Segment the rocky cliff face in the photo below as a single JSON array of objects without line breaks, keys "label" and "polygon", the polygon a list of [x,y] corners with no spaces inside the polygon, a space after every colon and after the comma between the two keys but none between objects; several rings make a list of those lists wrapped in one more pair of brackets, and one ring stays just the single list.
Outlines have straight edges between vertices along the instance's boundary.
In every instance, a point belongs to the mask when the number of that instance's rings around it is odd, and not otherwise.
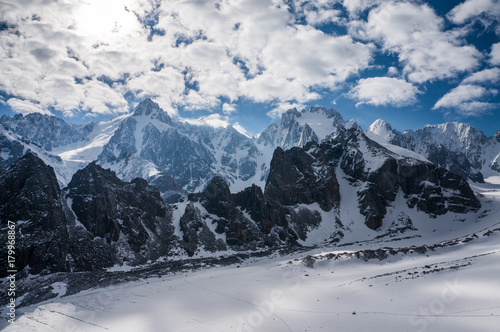
[{"label": "rocky cliff face", "polygon": [[[372,230],[377,230],[382,226],[389,209],[397,208],[403,212],[399,215],[409,228],[414,230],[409,214],[412,209],[425,213],[431,219],[448,212],[465,213],[478,211],[480,205],[466,181],[461,177],[431,163],[398,155],[368,138],[357,127],[349,129],[341,128],[333,135],[322,143],[311,142],[302,148],[295,147],[289,150],[276,149],[271,162],[270,171],[264,193],[259,186],[253,185],[240,192],[232,194],[226,182],[221,177],[214,177],[202,193],[190,195],[188,204],[182,219],[185,244],[190,246],[190,254],[194,254],[200,247],[214,248],[214,239],[206,235],[211,226],[217,234],[223,235],[229,248],[236,249],[252,249],[265,246],[292,246],[308,239],[310,232],[321,227],[329,230],[331,234],[323,234],[324,238],[338,239],[346,229],[344,224],[363,223]],[[357,213],[351,206],[360,214],[361,220],[344,220],[343,216]],[[344,202],[342,196],[353,191],[355,202]]]},{"label": "rocky cliff face", "polygon": [[418,153],[424,156],[433,163],[467,179],[477,182],[484,182],[484,174],[491,175],[499,171],[498,162],[500,158],[500,144],[496,135],[488,138],[481,132],[466,124],[458,123],[446,123],[438,125],[427,126],[422,129],[400,132],[393,129],[389,124],[382,120],[377,120],[367,130],[366,135],[378,142],[393,144]]},{"label": "rocky cliff face", "polygon": [[312,142],[304,148],[295,148],[285,151],[278,147],[275,151],[271,163],[269,176],[265,189],[265,193],[267,201],[273,201],[283,205],[308,204],[316,202],[320,205],[323,210],[328,211],[338,204],[340,199],[339,185],[335,176],[335,171],[330,167],[326,167],[327,161],[323,159],[318,160],[315,156],[306,152],[316,145]]},{"label": "rocky cliff face", "polygon": [[[45,270],[55,272],[69,270],[66,257],[69,253],[68,232],[66,226],[66,220],[61,199],[61,194],[54,170],[37,157],[31,153],[28,153],[0,173],[0,216],[2,229],[8,226],[8,221],[16,223],[16,268],[21,270],[29,266],[29,273],[37,274]],[[1,237],[2,244],[7,242],[7,232],[2,232]],[[0,263],[7,267],[6,255],[2,255]],[[2,269],[3,277],[6,270]]]},{"label": "rocky cliff face", "polygon": [[0,169],[5,168],[14,162],[22,157],[25,151],[24,145],[19,141],[12,138],[9,131],[2,126],[0,126]]},{"label": "rocky cliff face", "polygon": [[[102,247],[110,246],[109,255],[114,256],[113,261],[120,263],[126,261],[133,265],[141,263],[169,254],[175,245],[174,229],[172,224],[170,208],[163,201],[158,190],[148,184],[145,180],[138,178],[129,183],[121,181],[112,171],[104,169],[95,163],[93,163],[76,173],[64,192],[64,196],[76,219],[75,223],[86,231],[86,238],[93,242],[99,242]],[[94,262],[88,262],[91,266]]]},{"label": "rocky cliff face", "polygon": [[341,193],[351,189],[339,187],[338,177],[344,177],[357,192],[359,212],[365,216],[365,224],[373,230],[380,227],[389,205],[393,204],[399,192],[403,194],[409,209],[414,207],[432,216],[440,215],[449,211],[463,213],[477,210],[481,206],[466,181],[460,177],[433,164],[410,158],[402,157],[386,149],[368,138],[357,129],[342,130],[322,144],[310,143],[304,149],[296,148],[286,151],[277,149],[274,155],[265,194],[267,199],[273,199],[285,205],[318,203],[325,212],[339,205]]},{"label": "rocky cliff face", "polygon": [[[17,269],[33,274],[66,271],[82,271],[97,270],[126,262],[131,265],[139,264],[168,255],[177,247],[177,238],[173,235],[174,229],[172,224],[170,207],[164,203],[158,191],[141,178],[128,183],[119,180],[113,172],[103,169],[94,163],[76,173],[68,187],[61,192],[53,169],[32,153],[28,153],[0,173],[0,216],[3,229],[9,221],[16,222],[16,235]],[[2,241],[6,239],[6,232],[2,232]],[[6,257],[2,257],[4,266]]]},{"label": "rocky cliff face", "polygon": [[[0,214],[3,228],[9,220],[17,222],[19,233],[19,267],[34,273],[64,271],[97,270],[124,263],[134,265],[177,253],[186,253],[191,256],[198,253],[231,250],[252,250],[269,247],[294,247],[307,242],[312,231],[321,230],[323,239],[339,240],[353,223],[364,223],[369,229],[378,230],[386,221],[388,210],[397,208],[403,221],[414,230],[408,211],[414,209],[434,218],[448,212],[465,213],[477,211],[481,205],[463,178],[432,163],[398,155],[365,136],[355,125],[348,129],[340,127],[321,143],[310,142],[301,148],[297,147],[287,150],[276,148],[271,162],[269,175],[264,192],[257,184],[233,194],[223,177],[214,176],[201,193],[188,195],[188,200],[170,206],[163,201],[159,191],[142,179],[125,182],[119,179],[113,171],[104,169],[95,162],[78,171],[65,189],[59,190],[54,170],[30,152],[1,172],[0,179]],[[177,188],[171,178],[158,176],[158,180],[169,189]],[[362,217],[345,218],[357,214]]]}]

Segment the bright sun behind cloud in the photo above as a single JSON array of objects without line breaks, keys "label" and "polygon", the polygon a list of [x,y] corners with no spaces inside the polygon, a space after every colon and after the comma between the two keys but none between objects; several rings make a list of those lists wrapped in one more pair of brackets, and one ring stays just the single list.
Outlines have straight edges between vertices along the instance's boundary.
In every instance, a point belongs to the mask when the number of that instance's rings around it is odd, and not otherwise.
[{"label": "bright sun behind cloud", "polygon": [[121,37],[129,34],[136,30],[140,29],[140,24],[133,10],[134,1],[110,0],[85,0],[76,10],[74,18],[76,31],[83,36],[103,42],[108,42],[119,36]]}]

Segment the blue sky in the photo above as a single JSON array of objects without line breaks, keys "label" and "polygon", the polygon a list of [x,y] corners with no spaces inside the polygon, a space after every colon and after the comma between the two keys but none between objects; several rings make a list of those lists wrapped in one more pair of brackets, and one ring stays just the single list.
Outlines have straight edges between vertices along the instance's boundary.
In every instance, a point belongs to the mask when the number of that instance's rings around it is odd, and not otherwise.
[{"label": "blue sky", "polygon": [[456,121],[468,123],[490,136],[500,129],[500,2],[495,0],[435,1],[334,0],[247,0],[187,1],[116,0],[58,1],[9,0],[0,2],[0,114],[39,112],[59,116],[72,123],[107,120],[126,113],[146,97],[150,97],[175,118],[216,126],[232,125],[246,134],[258,134],[290,107],[302,109],[318,105],[336,109],[347,119],[354,118],[365,130],[375,119],[382,118],[399,130],[420,128],[428,124]]}]

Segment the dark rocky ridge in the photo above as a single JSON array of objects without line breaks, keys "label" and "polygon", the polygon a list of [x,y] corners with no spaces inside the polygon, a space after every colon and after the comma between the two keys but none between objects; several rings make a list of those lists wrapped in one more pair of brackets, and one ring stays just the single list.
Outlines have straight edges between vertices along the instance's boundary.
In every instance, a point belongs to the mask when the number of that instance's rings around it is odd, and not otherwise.
[{"label": "dark rocky ridge", "polygon": [[[103,169],[94,163],[77,172],[66,189],[60,190],[53,169],[32,153],[28,153],[0,173],[0,217],[2,228],[7,226],[8,221],[16,222],[16,261],[18,270],[33,274],[68,271],[85,271],[98,270],[128,261],[132,265],[144,263],[170,254],[177,246],[176,238],[173,233],[170,207],[164,203],[157,189],[148,185],[144,179],[137,179],[128,184],[119,180],[113,172]],[[5,244],[7,232],[2,232],[1,239]],[[6,266],[6,257],[1,257],[1,262]]]},{"label": "dark rocky ridge", "polygon": [[129,183],[124,182],[117,178],[114,172],[104,169],[95,163],[91,163],[85,168],[77,172],[65,190],[65,197],[71,200],[71,208],[79,222],[83,225],[87,233],[87,237],[93,241],[102,241],[103,246],[111,246],[113,250],[118,250],[114,256],[115,263],[121,263],[128,260],[132,265],[138,264],[167,255],[175,245],[170,208],[163,201],[158,190],[150,185],[143,179],[138,178]]},{"label": "dark rocky ridge", "polygon": [[[410,158],[402,158],[369,139],[357,129],[341,130],[327,142],[320,144],[311,141],[304,149],[296,148],[284,151],[277,149],[273,159],[265,194],[266,198],[290,205],[299,203],[308,204],[316,202],[326,211],[336,206],[340,200],[339,188],[336,171],[337,167],[342,170],[350,184],[358,188],[358,198],[360,212],[366,217],[365,224],[372,229],[380,227],[389,205],[395,201],[397,193],[401,188],[409,208],[415,207],[431,216],[442,215],[448,211],[462,213],[478,210],[480,204],[465,180],[459,176],[435,165]],[[377,166],[372,169],[370,163],[375,157]]]},{"label": "dark rocky ridge", "polygon": [[[47,269],[53,272],[58,271],[65,271],[69,269],[66,259],[69,252],[68,233],[66,226],[66,220],[61,199],[61,192],[53,169],[31,153],[27,153],[16,162],[0,173],[0,217],[2,230],[8,226],[8,221],[14,222],[16,226],[16,266],[19,271],[29,265],[31,274],[37,274]],[[2,243],[7,243],[7,232],[1,232],[0,237]],[[1,266],[7,266],[6,255],[1,255],[0,260]],[[2,268],[1,277],[6,276],[6,270]]]},{"label": "dark rocky ridge", "polygon": [[[188,202],[183,205],[168,205],[162,200],[159,191],[140,178],[128,183],[117,178],[114,172],[104,169],[94,162],[76,173],[66,189],[59,191],[53,170],[34,155],[28,153],[0,176],[2,226],[9,220],[26,220],[21,226],[24,234],[36,234],[21,247],[24,267],[29,264],[31,271],[42,272],[97,270],[126,262],[132,265],[141,264],[182,250],[191,256],[201,249],[214,252],[230,248],[238,250],[252,250],[265,247],[299,246],[298,240],[306,240],[309,231],[324,222],[336,223],[343,229],[340,217],[342,187],[339,182],[356,189],[359,211],[365,218],[364,223],[373,230],[380,227],[390,205],[394,203],[398,195],[403,195],[408,208],[416,208],[432,217],[449,212],[464,213],[476,210],[481,206],[466,182],[459,176],[433,164],[399,156],[366,137],[358,128],[346,129],[341,127],[324,143],[309,142],[304,148],[295,148],[285,151],[280,148],[275,149],[265,190],[253,185],[238,193],[231,193],[228,184],[220,177],[213,177],[203,192],[188,195]],[[322,220],[320,213],[299,204],[309,205],[316,202],[323,211],[332,211],[332,220]],[[178,221],[172,221],[172,209],[185,206]],[[173,222],[179,222],[182,239],[175,237]],[[166,186],[176,186],[165,177]]]}]

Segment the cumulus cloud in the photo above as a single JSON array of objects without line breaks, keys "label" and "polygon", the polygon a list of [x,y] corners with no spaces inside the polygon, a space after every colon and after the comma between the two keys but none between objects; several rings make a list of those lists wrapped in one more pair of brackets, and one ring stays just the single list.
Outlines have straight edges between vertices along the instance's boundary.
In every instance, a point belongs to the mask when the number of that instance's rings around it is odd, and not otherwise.
[{"label": "cumulus cloud", "polygon": [[7,102],[7,103],[14,111],[25,115],[31,113],[40,113],[50,115],[54,115],[49,111],[45,110],[38,105],[35,104],[29,101],[23,100],[16,98],[10,98]]},{"label": "cumulus cloud", "polygon": [[492,83],[494,84],[500,82],[500,68],[492,68],[488,69],[485,69],[481,71],[475,73],[466,78],[462,81],[462,84],[481,83]]},{"label": "cumulus cloud", "polygon": [[208,126],[216,128],[220,128],[220,127],[224,128],[228,126],[229,126],[228,118],[216,113],[201,117],[194,119],[181,119],[181,120],[186,122],[192,124],[200,126]]},{"label": "cumulus cloud", "polygon": [[383,2],[382,0],[343,0],[343,5],[348,11],[351,16],[356,16],[367,9],[371,8]]},{"label": "cumulus cloud", "polygon": [[222,110],[224,114],[229,115],[233,113],[237,112],[236,105],[234,104],[228,103],[224,103],[222,107]]},{"label": "cumulus cloud", "polygon": [[478,66],[483,55],[473,46],[467,45],[456,31],[444,31],[444,20],[438,16],[432,8],[425,4],[416,4],[404,2],[393,3],[389,2],[376,7],[370,11],[367,21],[355,21],[350,24],[351,33],[361,38],[376,41],[382,45],[385,51],[397,54],[400,62],[404,65],[404,72],[410,81],[420,83],[453,77],[462,72],[470,71]]},{"label": "cumulus cloud", "polygon": [[[326,34],[313,26],[339,20],[340,11],[332,7],[336,1],[321,0],[297,2],[309,25],[296,24],[296,18],[287,4],[274,0],[246,1],[156,1],[122,0],[42,3],[34,0],[15,1],[7,0],[0,4],[0,8],[9,28],[1,31],[0,74],[0,90],[16,98],[32,101],[44,110],[54,109],[68,116],[92,115],[127,112],[128,104],[125,95],[141,99],[147,96],[154,97],[169,113],[176,115],[176,108],[193,109],[220,110],[221,99],[229,100],[229,105],[242,98],[257,102],[292,102],[303,103],[320,97],[318,90],[334,90],[369,66],[373,57],[374,45],[354,41],[351,37]],[[225,114],[232,112],[226,105]]]},{"label": "cumulus cloud", "polygon": [[357,100],[359,102],[355,105],[367,104],[377,106],[384,106],[389,105],[398,107],[416,103],[416,97],[419,92],[418,88],[403,79],[386,77],[375,77],[373,78],[360,79],[355,87],[349,93],[350,98]]},{"label": "cumulus cloud", "polygon": [[493,44],[491,48],[490,59],[490,63],[494,65],[500,65],[500,43],[495,43],[497,44]]},{"label": "cumulus cloud", "polygon": [[482,14],[486,14],[490,19],[498,21],[498,17],[500,17],[500,6],[498,0],[468,0],[453,8],[447,15],[449,19],[453,22],[458,24],[462,24],[468,21],[477,17]]},{"label": "cumulus cloud", "polygon": [[291,109],[295,108],[299,110],[300,110],[304,109],[304,105],[299,103],[298,103],[282,102],[284,103],[280,103],[270,111],[266,114],[270,117],[274,119],[281,118],[282,114]]},{"label": "cumulus cloud", "polygon": [[436,102],[433,109],[448,108],[453,108],[459,111],[460,115],[471,116],[478,116],[482,114],[486,111],[497,107],[498,105],[483,101],[485,97],[497,94],[497,91],[493,89],[488,89],[481,86],[469,84],[463,84],[453,89]]},{"label": "cumulus cloud", "polygon": [[[358,79],[366,69],[374,68],[375,54],[380,51],[397,57],[400,62],[387,69],[387,78],[360,79],[349,95],[360,104],[401,106],[415,102],[419,90],[415,84],[456,77],[478,69],[483,56],[474,46],[468,45],[461,29],[445,30],[444,20],[429,6],[422,2],[367,0],[269,0],[247,1],[234,0],[210,1],[89,0],[73,2],[26,0],[5,0],[0,3],[0,14],[4,23],[0,32],[0,90],[15,111],[60,112],[66,116],[97,116],[129,112],[129,104],[152,96],[170,115],[178,116],[178,108],[222,113],[194,120],[198,124],[227,126],[231,117],[236,117],[238,103],[243,100],[275,106],[267,115],[275,119],[291,107],[302,108],[332,92],[340,95],[352,79]],[[448,13],[448,18],[459,25],[492,12],[490,0],[468,0]],[[479,72],[467,78],[464,84],[481,84],[494,81],[496,70]],[[492,46],[488,59],[492,66],[500,65],[500,42]],[[326,33],[332,26],[342,26],[339,31]],[[347,26],[349,33],[341,34]]]},{"label": "cumulus cloud", "polygon": [[395,76],[399,74],[399,72],[397,68],[393,66],[390,66],[387,71],[387,75],[390,76]]}]

